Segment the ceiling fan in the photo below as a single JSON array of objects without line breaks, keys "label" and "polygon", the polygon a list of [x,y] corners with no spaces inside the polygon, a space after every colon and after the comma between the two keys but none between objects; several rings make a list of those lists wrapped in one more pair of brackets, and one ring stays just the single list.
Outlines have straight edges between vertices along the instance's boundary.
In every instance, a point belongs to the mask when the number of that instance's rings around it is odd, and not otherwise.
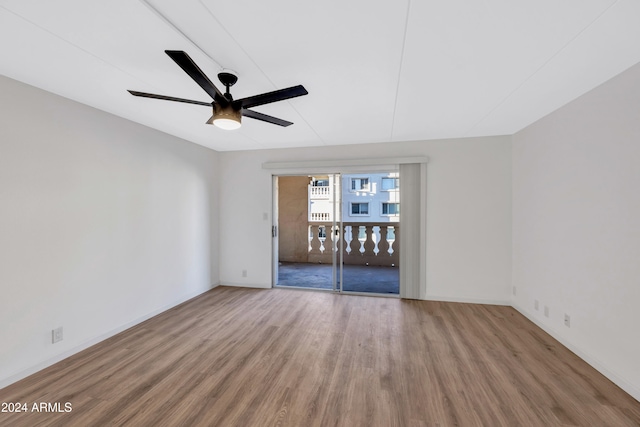
[{"label": "ceiling fan", "polygon": [[238,80],[237,76],[233,73],[224,71],[218,74],[219,79],[226,89],[224,94],[216,87],[185,51],[165,50],[166,54],[172,59],[201,87],[213,98],[213,102],[205,102],[154,94],[128,90],[132,95],[136,96],[187,103],[213,107],[213,115],[206,123],[215,125],[220,128],[228,130],[236,129],[241,126],[241,117],[244,116],[285,127],[294,123],[248,109],[257,106],[284,100],[308,94],[307,90],[301,85],[291,87],[235,100],[233,98],[229,90]]}]

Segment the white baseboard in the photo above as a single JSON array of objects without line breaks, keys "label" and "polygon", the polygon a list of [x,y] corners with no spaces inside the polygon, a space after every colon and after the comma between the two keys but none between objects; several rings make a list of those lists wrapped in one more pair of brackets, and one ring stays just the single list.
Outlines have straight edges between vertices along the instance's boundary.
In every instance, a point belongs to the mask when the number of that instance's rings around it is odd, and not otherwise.
[{"label": "white baseboard", "polygon": [[476,304],[493,305],[510,306],[511,302],[508,300],[486,299],[469,297],[470,298],[462,297],[441,296],[433,295],[427,295],[425,299],[431,301],[452,302],[469,303]]},{"label": "white baseboard", "polygon": [[268,289],[272,288],[271,284],[259,284],[245,283],[241,283],[225,282],[221,284],[222,286],[237,287],[249,288],[264,289]]},{"label": "white baseboard", "polygon": [[92,338],[73,348],[63,352],[47,360],[41,362],[31,367],[9,376],[5,378],[0,379],[0,389],[1,389],[65,359],[75,354],[130,328],[170,309],[210,290],[218,286],[219,283],[212,285],[209,289],[201,290],[187,294],[175,301],[118,327],[105,333]]},{"label": "white baseboard", "polygon": [[571,351],[606,377],[621,388],[635,399],[640,402],[640,389],[627,381],[599,360],[588,353],[576,347],[555,330],[539,321],[534,315],[521,307],[514,304],[509,304],[516,310],[554,338]]}]

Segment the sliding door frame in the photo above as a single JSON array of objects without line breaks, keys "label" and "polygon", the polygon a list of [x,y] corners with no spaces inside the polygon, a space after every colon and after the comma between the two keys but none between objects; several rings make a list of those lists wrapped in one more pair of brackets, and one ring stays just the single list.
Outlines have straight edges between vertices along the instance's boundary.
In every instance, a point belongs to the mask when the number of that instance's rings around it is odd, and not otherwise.
[{"label": "sliding door frame", "polygon": [[[413,190],[412,194],[418,198],[413,205],[417,211],[412,224],[416,227],[413,242],[409,247],[409,242],[402,246],[404,251],[414,252],[414,256],[410,257],[401,254],[402,259],[409,264],[401,268],[400,281],[400,294],[402,298],[419,299],[426,299],[426,182],[427,176],[426,172],[427,156],[407,157],[372,159],[333,160],[319,160],[291,162],[267,162],[262,164],[262,168],[271,172],[272,178],[272,195],[278,176],[325,174],[346,174],[362,172],[385,172],[391,170],[399,170],[402,165],[413,164],[417,165],[419,171],[417,181],[412,184]],[[272,247],[272,268],[277,269],[277,242]],[[272,209],[273,225],[277,227],[277,199],[274,199]],[[271,274],[274,280],[278,277],[276,272]],[[342,276],[340,272],[340,286],[342,289]],[[337,274],[333,274],[334,284]],[[343,245],[340,249],[341,258]],[[342,228],[342,217],[340,226]],[[273,281],[272,286],[277,282]]]}]

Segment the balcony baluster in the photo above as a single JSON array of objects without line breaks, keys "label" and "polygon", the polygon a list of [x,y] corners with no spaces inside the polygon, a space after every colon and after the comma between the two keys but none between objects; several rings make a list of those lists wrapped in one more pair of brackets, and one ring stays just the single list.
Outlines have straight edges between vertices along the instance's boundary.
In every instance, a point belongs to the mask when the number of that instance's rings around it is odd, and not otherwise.
[{"label": "balcony baluster", "polygon": [[390,245],[388,239],[388,226],[384,225],[380,225],[379,230],[380,236],[380,240],[378,243],[378,252],[377,256],[383,259],[388,258],[390,255],[389,251]]}]

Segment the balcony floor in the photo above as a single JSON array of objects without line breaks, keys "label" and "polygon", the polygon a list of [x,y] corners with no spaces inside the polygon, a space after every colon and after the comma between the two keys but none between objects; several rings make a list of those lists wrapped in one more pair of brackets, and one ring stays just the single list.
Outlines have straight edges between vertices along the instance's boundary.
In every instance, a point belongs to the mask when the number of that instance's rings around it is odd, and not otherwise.
[{"label": "balcony floor", "polygon": [[[364,266],[358,265],[345,265],[343,271],[343,291],[385,294],[399,294],[399,267]],[[278,273],[279,278],[278,286],[288,286],[321,289],[332,289],[332,283],[331,278],[332,266],[327,264],[280,262]]]}]

